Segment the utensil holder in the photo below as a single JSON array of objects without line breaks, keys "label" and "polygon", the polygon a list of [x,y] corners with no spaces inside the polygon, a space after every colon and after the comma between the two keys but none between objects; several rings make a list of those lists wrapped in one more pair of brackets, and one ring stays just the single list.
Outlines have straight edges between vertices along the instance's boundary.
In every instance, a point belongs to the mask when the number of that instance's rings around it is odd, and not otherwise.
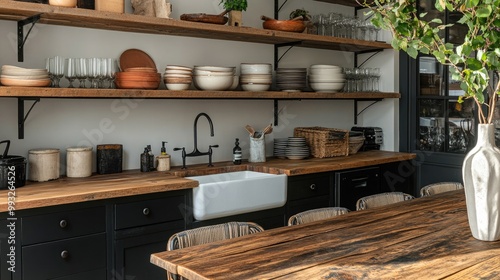
[{"label": "utensil holder", "polygon": [[265,143],[265,138],[263,134],[260,138],[256,138],[250,137],[250,151],[249,162],[257,163],[258,162],[266,162]]},{"label": "utensil holder", "polygon": [[29,180],[37,182],[43,182],[58,179],[60,174],[60,154],[59,149],[34,149],[29,151],[28,161],[29,165]]},{"label": "utensil holder", "polygon": [[66,176],[69,177],[81,178],[82,177],[88,177],[92,175],[92,147],[70,147],[65,151],[67,151],[66,158]]}]

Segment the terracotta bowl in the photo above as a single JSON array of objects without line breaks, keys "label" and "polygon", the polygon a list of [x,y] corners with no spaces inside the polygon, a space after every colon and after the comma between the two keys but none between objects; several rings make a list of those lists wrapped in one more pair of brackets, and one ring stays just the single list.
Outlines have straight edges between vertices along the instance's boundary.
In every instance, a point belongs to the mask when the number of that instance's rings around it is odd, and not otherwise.
[{"label": "terracotta bowl", "polygon": [[301,20],[265,20],[263,23],[263,28],[266,29],[283,31],[300,33],[304,31],[306,27],[303,21]]}]

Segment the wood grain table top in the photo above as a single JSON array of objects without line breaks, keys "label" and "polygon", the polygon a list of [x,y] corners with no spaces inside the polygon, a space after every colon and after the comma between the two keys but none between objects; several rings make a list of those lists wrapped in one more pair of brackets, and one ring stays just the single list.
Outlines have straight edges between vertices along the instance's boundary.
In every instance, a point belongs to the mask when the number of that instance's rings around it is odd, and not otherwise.
[{"label": "wood grain table top", "polygon": [[[198,186],[198,182],[183,178],[187,176],[195,176],[218,173],[248,170],[276,174],[284,174],[291,176],[355,168],[414,159],[416,154],[380,151],[366,151],[351,156],[320,159],[316,158],[301,160],[271,159],[263,163],[245,163],[241,165],[234,165],[230,162],[215,163],[213,167],[207,167],[206,164],[188,165],[188,169],[182,169],[176,166],[167,172],[152,172],[126,171],[121,173],[101,175],[95,175],[85,178],[71,178],[63,177],[56,180],[45,182],[27,182],[26,186],[20,187],[15,190],[15,209],[20,210],[105,199],[194,188]],[[8,190],[0,190],[0,213],[8,211],[8,197],[10,197]]]},{"label": "wood grain table top", "polygon": [[500,242],[486,242],[473,239],[468,225],[464,193],[462,189],[429,197],[416,199],[378,208],[352,212],[334,218],[303,225],[284,227],[234,239],[172,251],[151,254],[151,263],[192,280],[210,279],[393,279],[500,279]]}]

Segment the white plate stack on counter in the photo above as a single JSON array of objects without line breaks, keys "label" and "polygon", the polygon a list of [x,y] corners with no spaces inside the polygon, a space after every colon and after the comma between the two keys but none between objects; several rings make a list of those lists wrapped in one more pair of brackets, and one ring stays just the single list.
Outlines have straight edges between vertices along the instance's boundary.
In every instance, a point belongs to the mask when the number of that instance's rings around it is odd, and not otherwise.
[{"label": "white plate stack on counter", "polygon": [[248,91],[268,91],[272,83],[272,65],[267,63],[242,63],[240,66],[240,73],[241,71],[240,80],[241,86],[243,90]]},{"label": "white plate stack on counter", "polygon": [[35,87],[46,87],[51,85],[51,80],[48,73],[47,69],[31,69],[23,68],[15,66],[7,65],[3,65],[1,69],[0,83],[5,86],[12,86]]},{"label": "white plate stack on counter", "polygon": [[319,92],[336,92],[343,89],[345,81],[345,75],[342,71],[342,67],[337,66],[333,65],[321,65],[311,65],[309,71],[309,85],[314,91]]}]

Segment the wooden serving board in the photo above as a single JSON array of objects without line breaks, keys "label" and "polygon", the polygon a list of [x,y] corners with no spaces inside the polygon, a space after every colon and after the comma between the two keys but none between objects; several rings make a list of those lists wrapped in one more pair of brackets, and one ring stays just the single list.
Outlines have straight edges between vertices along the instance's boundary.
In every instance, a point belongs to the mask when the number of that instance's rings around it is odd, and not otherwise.
[{"label": "wooden serving board", "polygon": [[222,15],[213,15],[201,13],[196,13],[198,14],[182,14],[180,17],[181,20],[206,23],[223,25],[227,23],[228,19],[228,18]]}]

